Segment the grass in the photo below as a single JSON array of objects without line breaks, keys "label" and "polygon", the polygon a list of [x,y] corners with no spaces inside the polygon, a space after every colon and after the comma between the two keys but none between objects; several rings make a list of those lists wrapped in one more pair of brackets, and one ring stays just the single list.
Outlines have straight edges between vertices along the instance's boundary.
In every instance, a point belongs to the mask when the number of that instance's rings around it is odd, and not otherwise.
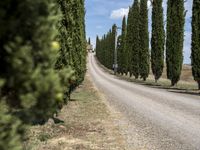
[{"label": "grass", "polygon": [[[130,75],[119,75],[118,73],[117,77],[120,79],[127,80],[125,81],[133,82],[139,84],[146,85],[144,86],[149,86],[155,88],[160,88],[169,90],[175,92],[183,93],[188,94],[199,95],[198,85],[197,84],[193,79],[191,67],[190,65],[183,65],[183,67],[181,75],[180,80],[177,85],[176,85],[172,87],[171,84],[170,80],[167,79],[166,70],[166,66],[163,70],[163,72],[162,76],[157,83],[155,82],[154,77],[151,71],[150,74],[146,81],[144,81],[140,79],[136,79],[133,77],[128,76]],[[113,71],[108,69],[98,62],[98,60],[96,59],[99,66],[106,72],[110,74],[114,75]]]},{"label": "grass", "polygon": [[113,123],[116,116],[111,114],[115,114],[108,108],[106,103],[104,102],[104,98],[100,94],[94,87],[88,77],[87,75],[84,83],[72,94],[71,99],[72,99],[61,111],[58,116],[58,119],[62,120],[63,122],[56,124],[50,119],[45,125],[39,126],[33,126],[28,129],[26,134],[28,139],[24,143],[24,149],[27,150],[64,150],[62,149],[71,150],[91,150],[106,149],[120,150],[124,148],[124,141],[117,126]]}]

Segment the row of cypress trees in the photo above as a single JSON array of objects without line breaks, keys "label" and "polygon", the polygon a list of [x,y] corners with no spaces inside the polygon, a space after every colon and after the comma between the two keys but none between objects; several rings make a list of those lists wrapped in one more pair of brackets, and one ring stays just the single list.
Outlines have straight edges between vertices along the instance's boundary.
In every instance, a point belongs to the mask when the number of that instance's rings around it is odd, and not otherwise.
[{"label": "row of cypress trees", "polygon": [[5,0],[0,2],[0,76],[0,149],[5,150],[18,150],[22,149],[21,141],[23,136],[23,130],[22,126],[26,124],[36,124],[45,122],[57,112],[67,100],[72,90],[83,81],[86,68],[86,50],[85,27],[84,14],[85,16],[84,0],[27,0]]},{"label": "row of cypress trees", "polygon": [[97,36],[96,41],[96,50],[97,54],[96,52],[97,57],[100,62],[101,63],[108,68],[111,69],[113,68],[114,56],[115,43],[115,39],[116,29],[117,31],[116,25],[113,25],[112,28],[107,34],[103,35],[102,39],[98,39],[100,38]]},{"label": "row of cypress trees", "polygon": [[[135,0],[133,6],[129,8],[131,9],[129,11],[127,25],[126,24],[126,20],[125,16],[123,19],[122,26],[122,31],[121,36],[118,37],[118,42],[117,46],[118,52],[118,73],[124,73],[128,74],[129,71],[130,75],[130,76],[134,75],[136,79],[140,76],[141,78],[145,80],[148,76],[149,72],[149,48],[148,23],[148,19],[147,0],[141,0],[140,4],[138,1],[139,0]],[[113,64],[114,47],[114,43],[112,42],[107,42],[103,43],[103,47],[104,49],[102,49],[102,45],[98,37],[97,38],[97,46],[96,48],[97,56],[99,60],[103,65],[106,64],[105,66],[109,68],[111,68]],[[115,34],[113,34],[113,35],[112,41],[116,41],[114,39]],[[104,41],[104,38],[108,39],[104,36],[101,41]],[[107,54],[109,53],[113,54],[108,56],[107,58]],[[104,47],[110,47],[110,49],[106,49]],[[106,62],[110,62],[107,65]]]},{"label": "row of cypress trees", "polygon": [[[183,51],[184,31],[184,27],[186,11],[184,9],[184,0],[168,0],[167,5],[167,18],[166,35],[165,35],[163,15],[163,8],[162,6],[163,0],[152,0],[152,26],[151,47],[151,51],[149,52],[148,13],[147,0],[141,0],[138,3],[138,0],[134,0],[133,6],[130,7],[126,26],[126,19],[124,16],[122,23],[122,32],[118,39],[118,73],[134,75],[137,80],[138,76],[144,80],[148,77],[149,73],[150,64],[156,83],[162,75],[164,66],[164,52],[166,47],[166,56],[167,78],[171,80],[171,85],[173,86],[179,82],[181,73],[183,61]],[[194,78],[198,83],[200,90],[200,56],[199,54],[200,50],[200,40],[199,35],[200,31],[200,20],[199,16],[200,12],[200,6],[199,0],[194,0],[193,3],[192,31],[192,53],[191,57],[193,70],[192,68]],[[97,49],[97,57],[101,57],[105,59],[104,54],[100,53],[103,49]],[[113,53],[115,49],[110,49]]]}]

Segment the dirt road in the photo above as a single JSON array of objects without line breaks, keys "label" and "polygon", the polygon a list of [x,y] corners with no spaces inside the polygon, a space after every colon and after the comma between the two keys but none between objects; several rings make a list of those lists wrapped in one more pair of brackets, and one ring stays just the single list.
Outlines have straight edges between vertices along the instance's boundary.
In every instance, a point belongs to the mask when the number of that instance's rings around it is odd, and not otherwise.
[{"label": "dirt road", "polygon": [[121,112],[123,117],[116,122],[120,127],[123,134],[127,141],[127,149],[133,150],[136,149],[146,149],[151,150],[155,149],[162,150],[200,150],[200,97],[198,96],[181,94],[179,93],[170,92],[164,89],[153,88],[121,80],[114,76],[105,72],[98,66],[93,54],[89,54],[89,72],[96,87],[107,96],[110,105],[114,107],[117,111]]}]

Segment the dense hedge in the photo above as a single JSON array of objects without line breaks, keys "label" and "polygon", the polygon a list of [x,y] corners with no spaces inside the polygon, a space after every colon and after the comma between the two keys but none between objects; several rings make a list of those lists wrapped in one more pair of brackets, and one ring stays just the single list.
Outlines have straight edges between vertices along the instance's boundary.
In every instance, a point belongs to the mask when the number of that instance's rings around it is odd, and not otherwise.
[{"label": "dense hedge", "polygon": [[198,87],[200,91],[200,0],[193,0],[193,8],[192,25],[192,52],[191,56],[192,62],[192,70],[194,78],[194,80],[198,83]]},{"label": "dense hedge", "polygon": [[[21,122],[31,124],[44,123],[57,112],[68,98],[72,90],[83,81],[86,70],[86,50],[85,27],[85,22],[84,18],[85,14],[84,4],[84,0],[59,0],[33,0],[4,0],[0,2],[0,79],[1,83],[0,94],[0,102],[8,104],[9,112],[0,111],[0,115],[3,119],[11,117],[3,125],[9,124],[18,120],[17,118],[21,119]],[[4,138],[0,140],[6,144],[4,145],[9,145],[8,141]],[[15,134],[15,126],[10,126],[10,130]],[[9,134],[6,129],[1,133],[0,137],[5,134]],[[10,141],[14,140],[15,136],[10,136]],[[3,150],[9,148],[3,147]],[[16,118],[13,122],[12,118]],[[16,138],[16,146],[18,141]]]},{"label": "dense hedge", "polygon": [[112,30],[110,30],[107,34],[102,37],[102,39],[98,39],[100,38],[97,36],[96,41],[96,45],[97,57],[101,63],[105,66],[110,69],[113,69],[114,59],[115,42],[116,26],[117,25],[113,25]]}]

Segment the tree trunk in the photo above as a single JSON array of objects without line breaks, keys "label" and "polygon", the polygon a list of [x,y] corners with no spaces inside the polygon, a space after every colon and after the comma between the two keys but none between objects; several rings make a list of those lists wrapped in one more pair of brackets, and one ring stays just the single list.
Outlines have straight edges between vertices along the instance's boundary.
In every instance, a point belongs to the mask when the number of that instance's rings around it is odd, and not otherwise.
[{"label": "tree trunk", "polygon": [[172,81],[171,82],[171,86],[174,87],[176,83]]},{"label": "tree trunk", "polygon": [[158,83],[158,79],[155,79],[155,83]]},{"label": "tree trunk", "polygon": [[200,81],[197,81],[198,85],[198,90],[200,90]]}]

